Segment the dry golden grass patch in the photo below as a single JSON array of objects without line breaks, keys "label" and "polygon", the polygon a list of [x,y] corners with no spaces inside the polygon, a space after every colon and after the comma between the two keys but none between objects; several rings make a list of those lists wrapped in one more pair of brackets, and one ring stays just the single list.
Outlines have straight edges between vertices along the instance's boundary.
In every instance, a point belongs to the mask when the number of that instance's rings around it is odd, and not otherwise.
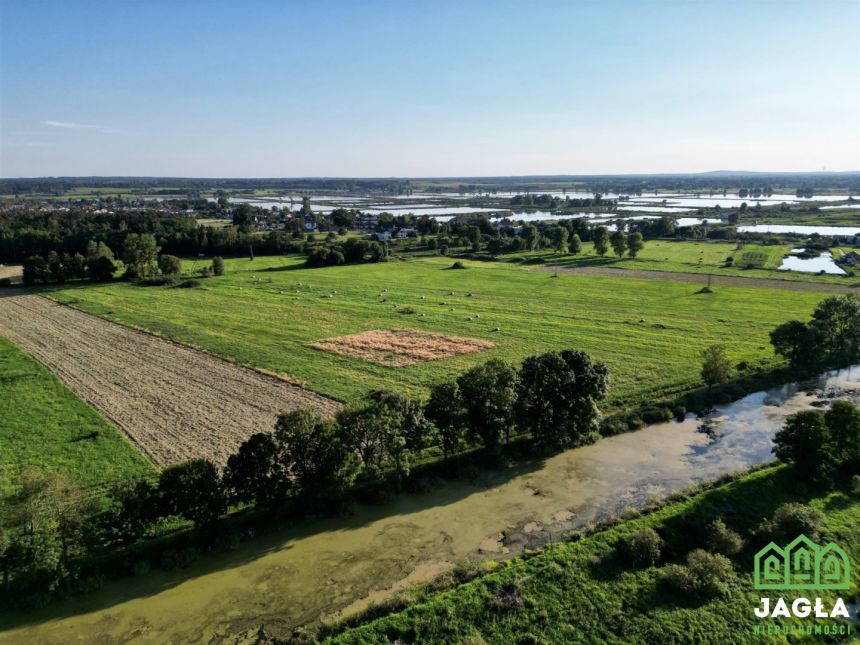
[{"label": "dry golden grass patch", "polygon": [[453,336],[411,329],[392,329],[388,330],[372,330],[356,334],[320,340],[309,344],[312,347],[322,350],[387,366],[398,367],[410,366],[417,363],[469,353],[474,353],[496,346],[493,342],[477,339]]}]

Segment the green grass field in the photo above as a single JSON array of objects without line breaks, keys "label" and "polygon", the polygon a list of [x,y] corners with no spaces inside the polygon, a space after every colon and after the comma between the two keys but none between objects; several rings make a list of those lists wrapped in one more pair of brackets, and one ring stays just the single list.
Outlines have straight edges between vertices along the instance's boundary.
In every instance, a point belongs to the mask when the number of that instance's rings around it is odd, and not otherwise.
[{"label": "green grass field", "polygon": [[[738,249],[736,242],[647,241],[641,254],[634,260],[625,256],[622,260],[610,252],[602,258],[595,254],[591,243],[583,243],[583,252],[577,255],[560,255],[544,252],[539,255],[549,264],[565,266],[607,266],[628,269],[723,275],[836,284],[851,286],[860,283],[860,277],[824,275],[776,270],[793,246],[788,244],[769,245],[747,244]],[[733,257],[733,266],[725,266],[728,257]]]},{"label": "green grass field", "polygon": [[[83,487],[97,487],[124,477],[155,473],[154,467],[138,452],[118,429],[79,399],[43,366],[19,350],[4,338],[0,338],[0,484],[14,487],[18,474],[28,467],[67,474]],[[98,433],[97,438],[85,438],[92,433]]]},{"label": "green grass field", "polygon": [[[852,561],[853,591],[771,592],[770,596],[821,596],[831,602],[839,594],[848,602],[856,597],[860,562],[860,495],[841,492],[812,493],[798,489],[789,470],[782,466],[753,473],[736,481],[578,541],[558,545],[530,559],[505,563],[488,576],[435,595],[417,590],[412,592],[420,602],[401,612],[387,616],[345,632],[330,642],[356,645],[386,642],[482,643],[620,643],[697,642],[701,643],[786,642],[779,638],[753,634],[754,626],[766,624],[791,624],[788,619],[757,620],[752,612],[763,593],[752,589],[753,557],[757,547],[750,543],[734,560],[734,577],[725,596],[699,600],[667,592],[659,585],[660,567],[667,562],[680,562],[688,551],[703,545],[697,529],[732,509],[726,524],[746,536],[780,504],[791,501],[810,504],[825,513],[821,545],[831,540],[844,547]],[[596,559],[607,558],[619,538],[644,527],[654,528],[666,542],[660,566],[637,569],[611,560],[596,564]],[[503,588],[516,589],[523,605],[505,610],[492,607],[491,600]],[[835,620],[794,620],[794,625],[833,624]],[[815,636],[810,642],[825,642]]]},{"label": "green grass field", "polygon": [[[538,352],[570,347],[584,350],[610,365],[612,377],[611,405],[631,404],[680,392],[699,382],[700,351],[712,343],[724,343],[732,360],[770,365],[776,363],[767,339],[772,327],[791,318],[805,319],[826,294],[754,288],[720,287],[711,294],[696,294],[697,286],[678,282],[552,274],[509,263],[466,262],[467,270],[450,270],[451,259],[435,256],[377,264],[305,269],[297,256],[228,260],[226,276],[203,281],[204,288],[145,287],[124,282],[46,289],[50,297],[112,320],[144,328],[178,341],[204,348],[229,359],[287,375],[316,391],[345,400],[354,400],[371,389],[385,387],[422,395],[429,384],[454,376],[470,366],[496,356],[515,362]],[[497,347],[478,353],[398,368],[387,367],[314,349],[306,345],[314,340],[400,326],[494,341]],[[187,261],[184,270],[193,271],[193,262]],[[408,305],[415,313],[400,313]]]}]

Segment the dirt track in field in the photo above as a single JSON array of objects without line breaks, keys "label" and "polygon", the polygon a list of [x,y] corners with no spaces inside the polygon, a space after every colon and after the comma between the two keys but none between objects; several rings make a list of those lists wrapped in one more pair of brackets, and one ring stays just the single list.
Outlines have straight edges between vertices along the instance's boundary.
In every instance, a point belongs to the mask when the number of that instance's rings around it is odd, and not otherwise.
[{"label": "dirt track in field", "polygon": [[[576,267],[567,267],[548,265],[535,269],[544,272],[554,272],[607,277],[620,277],[675,281],[694,283],[704,286],[708,281],[708,274],[701,274],[648,270],[641,270],[590,266]],[[827,283],[806,282],[775,279],[720,275],[712,274],[711,286],[732,286],[766,288],[809,292],[807,291],[853,294],[860,294],[860,287]]]},{"label": "dirt track in field", "polygon": [[134,444],[157,464],[162,466],[202,456],[220,464],[252,433],[272,431],[278,413],[301,407],[310,407],[328,415],[337,411],[341,404],[323,396],[210,355],[79,311],[39,296],[17,290],[0,292],[0,333],[52,370],[66,386],[124,430]]}]

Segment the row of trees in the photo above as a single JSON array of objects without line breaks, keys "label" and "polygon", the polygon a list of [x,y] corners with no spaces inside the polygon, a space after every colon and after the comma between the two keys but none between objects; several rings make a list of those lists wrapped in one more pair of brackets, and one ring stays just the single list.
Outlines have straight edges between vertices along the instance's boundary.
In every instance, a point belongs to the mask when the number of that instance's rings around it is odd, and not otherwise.
[{"label": "row of trees", "polygon": [[775,436],[773,451],[780,460],[790,463],[801,478],[812,481],[825,481],[840,471],[847,475],[860,474],[860,408],[847,400],[836,400],[824,414],[818,410],[802,411],[790,416],[783,427]]},{"label": "row of trees", "polygon": [[315,246],[310,248],[306,262],[307,266],[312,267],[331,266],[345,264],[353,264],[367,262],[384,262],[388,256],[388,247],[384,243],[356,238],[348,238],[343,243]]},{"label": "row of trees", "polygon": [[[117,269],[113,252],[105,243],[92,240],[87,245],[86,256],[78,253],[71,255],[51,251],[46,259],[39,255],[27,257],[22,264],[23,282],[28,285],[48,282],[64,283],[68,281],[89,279],[99,281],[112,280]],[[125,267],[125,277],[129,279],[149,278],[158,275],[173,279],[181,274],[181,261],[179,257],[168,254],[160,254],[154,235],[130,233],[125,237],[120,256]],[[224,270],[223,258],[216,256],[211,267],[204,268],[204,275],[222,275]]]},{"label": "row of trees", "polygon": [[25,284],[55,282],[62,283],[72,280],[78,280],[89,279],[99,281],[104,281],[112,279],[116,270],[113,252],[105,243],[92,240],[87,244],[85,256],[79,253],[73,255],[51,251],[46,258],[40,255],[36,255],[25,258],[22,264],[22,279]]},{"label": "row of trees", "polygon": [[227,256],[245,255],[252,246],[260,255],[288,252],[301,252],[305,235],[304,231],[271,231],[265,234],[243,231],[236,227],[217,228],[200,225],[195,218],[181,213],[162,213],[151,209],[110,213],[94,213],[87,211],[50,212],[14,211],[6,213],[0,221],[0,262],[9,263],[22,262],[30,256],[47,257],[53,251],[62,256],[80,254],[86,257],[88,244],[92,241],[100,242],[115,250],[122,250],[128,235],[151,235],[163,253],[179,256],[195,256],[199,254]]},{"label": "row of trees", "polygon": [[228,459],[223,469],[202,458],[166,468],[155,481],[148,479],[124,482],[109,490],[106,503],[79,490],[65,478],[32,471],[24,472],[14,493],[0,498],[0,570],[5,591],[11,596],[33,592],[46,595],[73,581],[77,566],[92,554],[132,544],[183,517],[201,530],[209,529],[232,505],[253,504],[261,511],[293,516],[338,504],[354,487],[402,481],[428,449],[435,448],[447,459],[470,446],[482,447],[493,457],[517,433],[545,450],[580,444],[596,438],[598,412],[597,403],[605,397],[608,385],[607,367],[574,350],[528,357],[519,369],[497,359],[469,370],[455,380],[435,386],[427,403],[385,390],[371,393],[361,405],[347,407],[330,420],[310,410],[296,410],[280,415],[273,431],[252,435]]},{"label": "row of trees", "polygon": [[591,197],[583,198],[572,198],[568,196],[560,197],[554,196],[550,194],[520,194],[513,196],[510,200],[511,206],[534,206],[544,208],[575,208],[592,207],[615,204],[614,200],[609,200],[603,199],[602,195],[598,193]]},{"label": "row of trees", "polygon": [[807,322],[792,320],[778,326],[770,333],[770,341],[776,353],[789,361],[793,368],[806,372],[814,372],[822,367],[847,365],[860,360],[860,297],[850,294],[829,297],[820,302],[812,314],[812,319]]}]

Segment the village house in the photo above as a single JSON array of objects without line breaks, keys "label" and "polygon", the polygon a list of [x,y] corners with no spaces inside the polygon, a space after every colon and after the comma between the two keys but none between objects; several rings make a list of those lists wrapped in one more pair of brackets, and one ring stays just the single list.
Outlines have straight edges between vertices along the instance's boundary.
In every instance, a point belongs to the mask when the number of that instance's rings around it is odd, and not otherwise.
[{"label": "village house", "polygon": [[860,266],[860,253],[854,251],[850,251],[852,252],[845,253],[841,259],[842,263],[848,266]]}]

